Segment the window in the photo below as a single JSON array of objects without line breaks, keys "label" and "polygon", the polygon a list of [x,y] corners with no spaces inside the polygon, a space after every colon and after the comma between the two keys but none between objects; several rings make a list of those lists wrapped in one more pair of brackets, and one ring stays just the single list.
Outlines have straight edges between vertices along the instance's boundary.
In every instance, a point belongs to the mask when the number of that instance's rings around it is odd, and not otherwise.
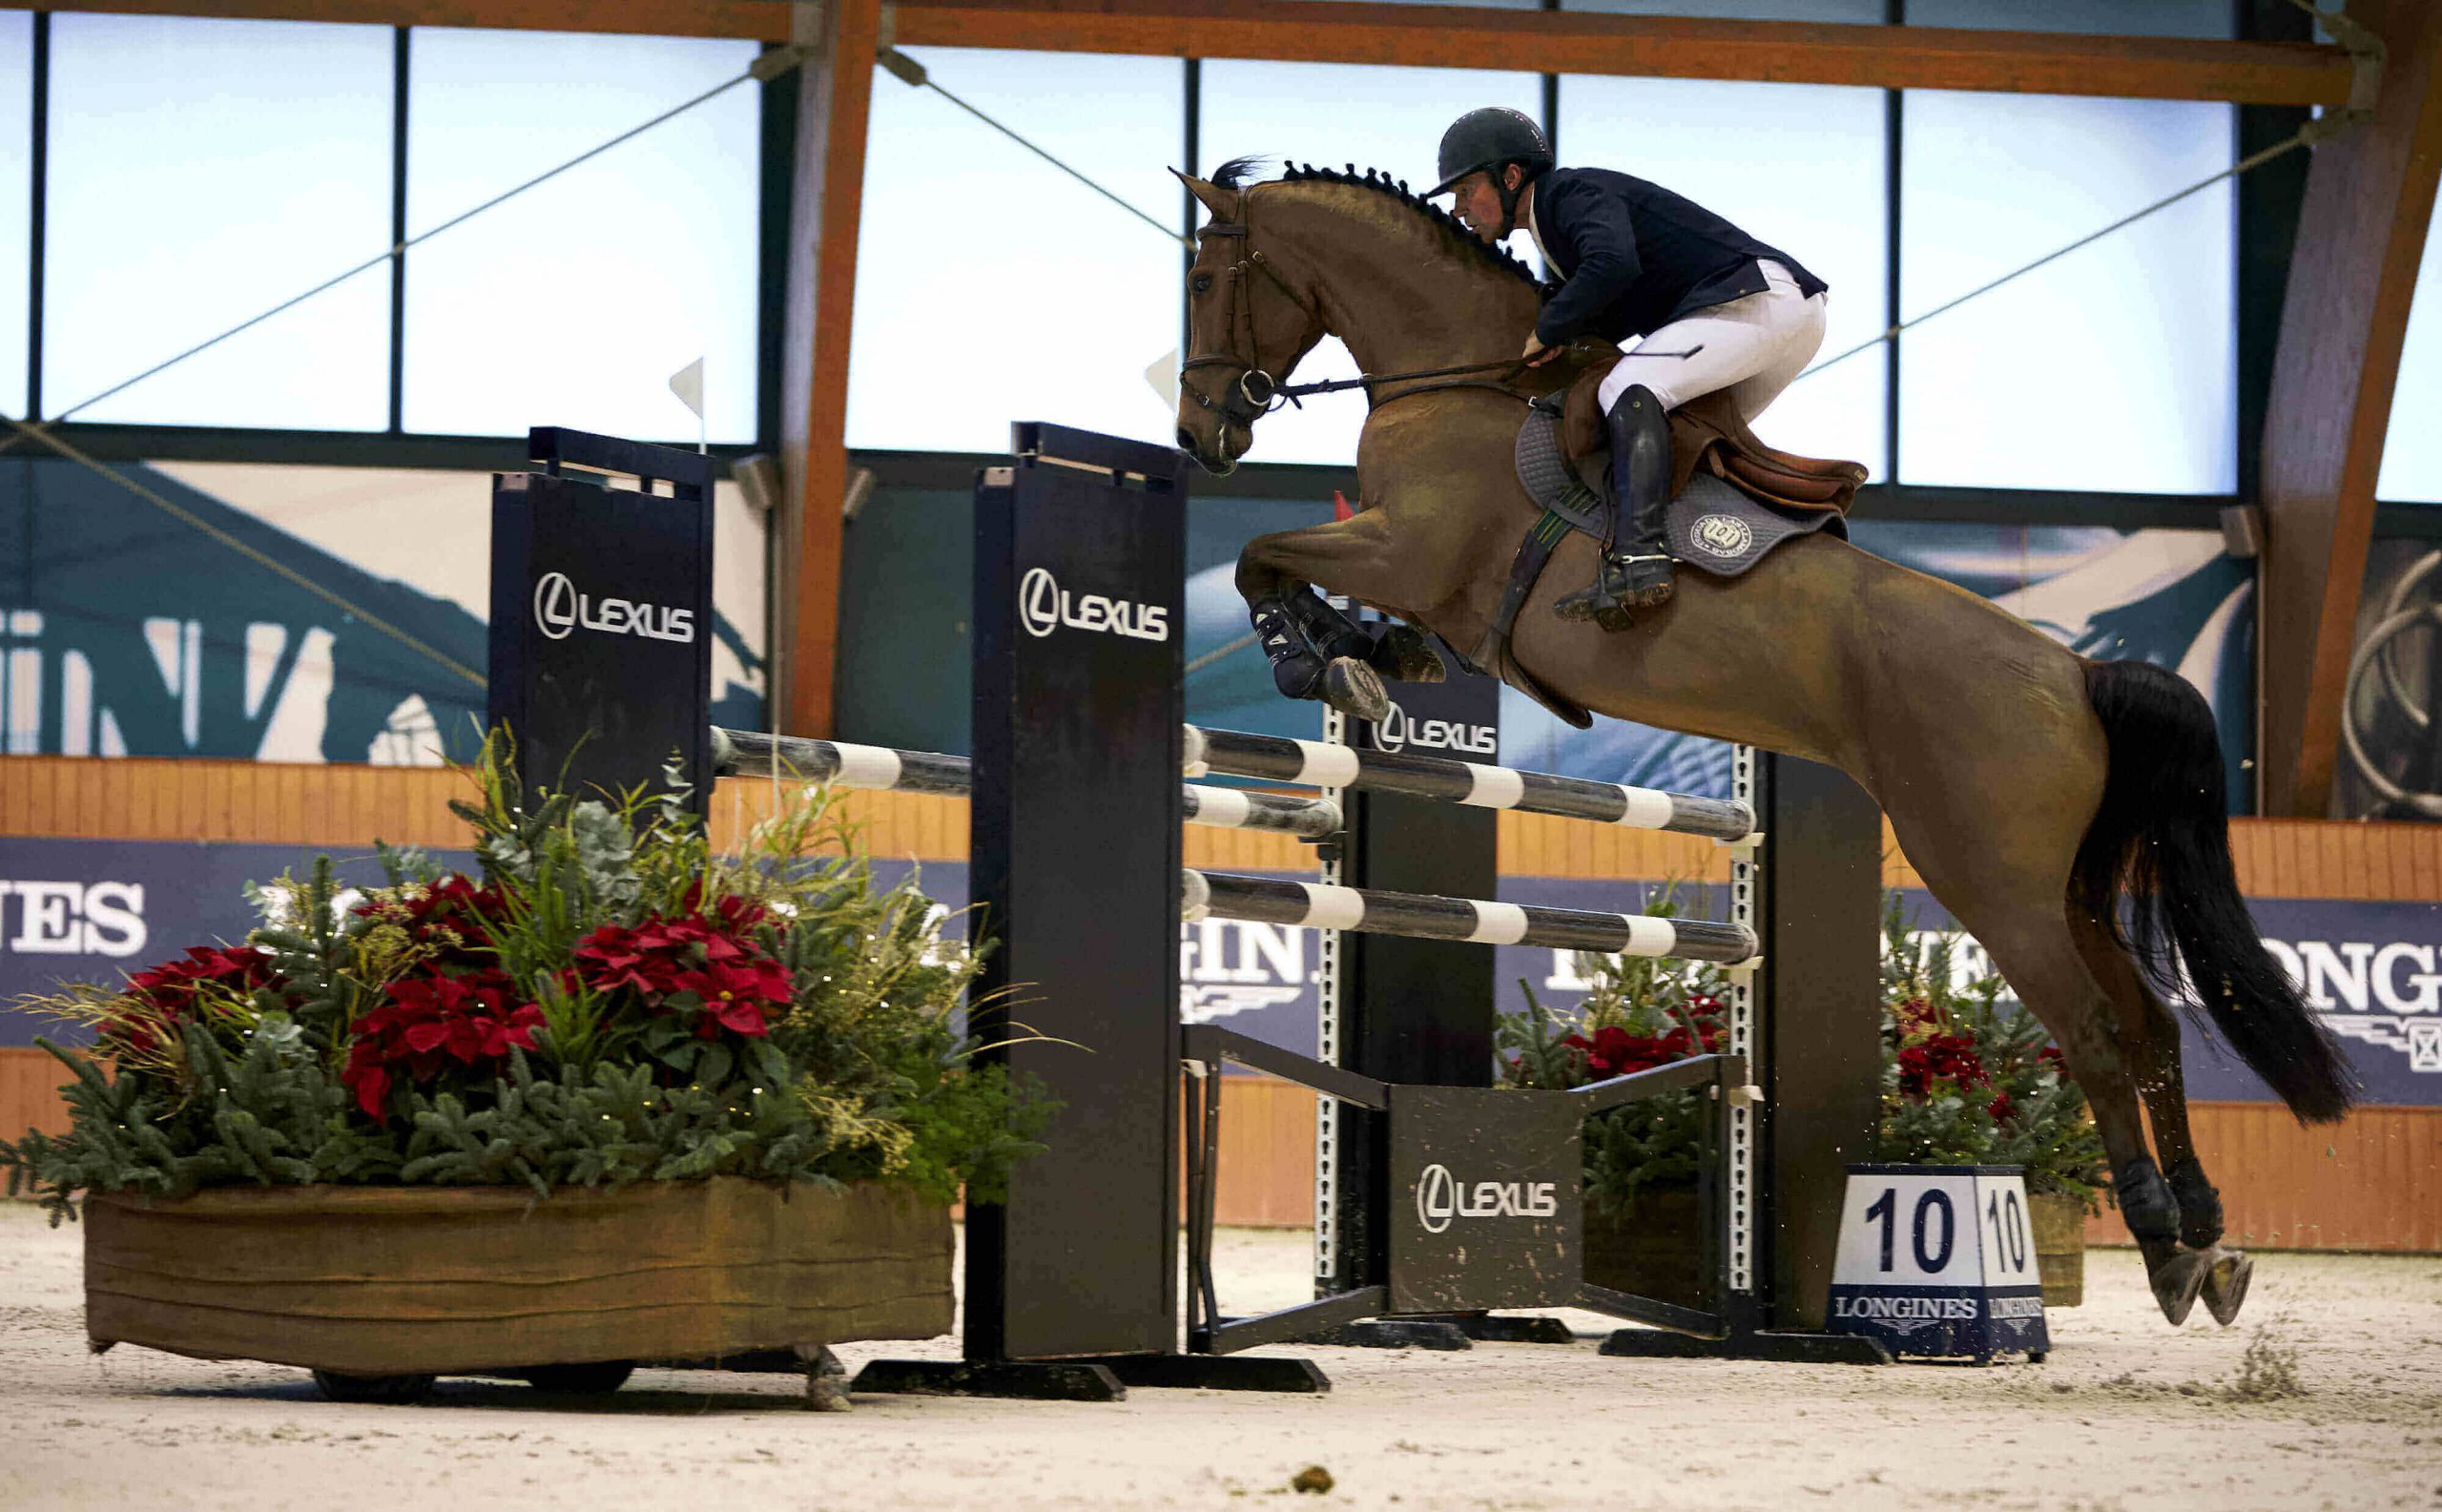
[{"label": "window", "polygon": [[882,73],[875,78],[849,364],[847,440],[851,447],[1004,452],[1013,420],[1044,420],[1168,444],[1175,427],[1172,406],[1153,386],[1171,365],[1181,321],[1183,191],[1167,170],[1184,166],[1184,68],[1174,60],[929,49],[912,52],[946,90],[1021,133],[1157,223],[1150,225],[934,92]]},{"label": "window", "polygon": [[2233,7],[2225,0],[1903,0],[1908,24],[1949,28],[2035,31],[2075,33],[2223,38],[2232,35]]},{"label": "window", "polygon": [[[1509,106],[1541,119],[1541,80],[1533,73],[1341,65],[1211,61],[1202,66],[1201,173],[1209,173],[1225,159],[1260,153],[1325,167],[1380,168],[1420,192],[1435,183],[1440,135],[1459,114],[1482,105]],[[1366,412],[1363,398],[1350,393],[1309,399],[1303,409],[1284,408],[1257,425],[1248,461],[1352,465]],[[1298,381],[1353,376],[1358,369],[1340,342],[1327,337],[1297,369]],[[1531,258],[1531,245],[1522,231],[1512,239],[1512,249]]]},{"label": "window", "polygon": [[0,13],[0,414],[18,418],[27,414],[30,329],[30,286],[31,114],[33,17],[26,12]]},{"label": "window", "polygon": [[[1912,484],[2176,493],[2225,493],[2235,487],[2234,196],[2226,181],[1938,317],[1902,338],[1899,481]],[[1902,317],[1912,319],[2230,164],[2233,110],[2222,104],[1910,91],[1904,100],[1901,233]]]},{"label": "window", "polygon": [[389,271],[376,267],[190,360],[88,406],[87,402],[152,366],[382,251],[390,241],[394,32],[380,27],[58,13],[52,18],[43,396],[46,413],[87,421],[349,429],[386,425]]},{"label": "window", "polygon": [[[1877,89],[1570,75],[1562,79],[1556,145],[1563,164],[1610,168],[1646,177],[1698,201],[1790,256],[1831,284],[1828,331],[1818,361],[1870,341],[1886,325],[1885,95]],[[1795,383],[1773,405],[1759,426],[1768,441],[1791,451],[1865,461],[1877,478],[1883,474],[1885,362],[1879,350],[1870,350]]]},{"label": "window", "polygon": [[[668,377],[701,356],[710,440],[737,442],[755,436],[760,88],[749,80],[433,238],[406,256],[404,424],[409,431],[512,435],[548,423],[631,437],[693,442],[697,423],[667,387]],[[744,41],[418,29],[411,34],[407,204],[408,233],[417,236],[746,72],[759,50]]]},{"label": "window", "polygon": [[2442,425],[2435,423],[2442,410],[2442,216],[2431,220],[2410,314],[2376,492],[2378,498],[2390,501],[2442,504]]}]

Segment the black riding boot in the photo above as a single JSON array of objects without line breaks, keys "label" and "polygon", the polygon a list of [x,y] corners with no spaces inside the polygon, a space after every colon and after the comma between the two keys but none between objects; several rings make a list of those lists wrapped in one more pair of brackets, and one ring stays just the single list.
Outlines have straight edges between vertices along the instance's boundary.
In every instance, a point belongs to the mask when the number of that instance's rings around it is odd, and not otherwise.
[{"label": "black riding boot", "polygon": [[1659,607],[1674,596],[1674,567],[1666,531],[1672,453],[1668,424],[1658,396],[1642,384],[1630,385],[1605,415],[1612,463],[1615,540],[1600,557],[1594,585],[1558,600],[1553,611],[1567,620],[1594,619],[1606,632],[1624,631],[1632,623],[1630,609]]}]

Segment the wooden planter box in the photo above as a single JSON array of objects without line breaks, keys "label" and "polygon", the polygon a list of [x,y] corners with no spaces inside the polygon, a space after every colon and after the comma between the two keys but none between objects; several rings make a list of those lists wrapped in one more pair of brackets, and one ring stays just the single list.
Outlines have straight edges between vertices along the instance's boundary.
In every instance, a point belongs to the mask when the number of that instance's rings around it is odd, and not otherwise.
[{"label": "wooden planter box", "polygon": [[639,1359],[703,1360],[862,1339],[915,1339],[946,1333],[953,1317],[949,1210],[898,1189],[865,1185],[839,1191],[716,1177],[708,1181],[634,1183],[616,1192],[567,1188],[541,1201],[524,1188],[220,1188],[176,1200],[96,1194],[85,1204],[88,1332],[96,1349],[121,1341],[203,1358],[247,1358],[360,1377],[430,1376]]},{"label": "wooden planter box", "polygon": [[2043,1303],[2048,1309],[2081,1306],[2086,1213],[2082,1198],[2059,1192],[2029,1195],[2030,1227],[2041,1282]]}]

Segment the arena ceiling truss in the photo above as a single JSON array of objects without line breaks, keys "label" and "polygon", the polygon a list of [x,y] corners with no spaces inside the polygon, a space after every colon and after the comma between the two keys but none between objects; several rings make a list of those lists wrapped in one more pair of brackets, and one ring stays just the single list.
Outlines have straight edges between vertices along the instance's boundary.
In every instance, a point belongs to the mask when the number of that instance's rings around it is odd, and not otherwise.
[{"label": "arena ceiling truss", "polygon": [[2349,113],[2351,124],[2317,143],[2292,255],[2257,467],[2266,524],[2260,626],[2262,812],[2320,817],[2328,806],[2353,627],[2375,514],[2374,487],[2414,282],[2442,162],[2442,7],[2426,0],[2349,0],[2338,45],[1706,19],[1309,0],[617,0],[574,8],[559,0],[90,0],[75,9],[97,11],[743,38],[802,49],[783,389],[782,620],[774,638],[784,669],[786,729],[829,735],[838,597],[847,355],[873,69],[860,64],[898,45],[1478,69],[1490,56],[1521,71],[2221,101]]}]

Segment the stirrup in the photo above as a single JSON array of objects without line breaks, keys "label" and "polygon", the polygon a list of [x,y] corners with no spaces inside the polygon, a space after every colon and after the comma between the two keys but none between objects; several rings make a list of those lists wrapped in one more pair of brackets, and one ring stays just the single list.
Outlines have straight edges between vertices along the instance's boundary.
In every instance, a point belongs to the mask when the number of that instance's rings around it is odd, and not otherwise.
[{"label": "stirrup", "polygon": [[1553,614],[1566,622],[1592,619],[1606,632],[1618,633],[1633,625],[1632,609],[1656,608],[1668,603],[1675,593],[1675,561],[1668,554],[1628,553],[1599,557],[1595,582],[1587,588],[1564,596],[1553,604]]},{"label": "stirrup", "polygon": [[1606,568],[1619,568],[1616,578],[1606,571],[1606,584],[1619,598],[1631,608],[1654,608],[1669,602],[1675,594],[1675,560],[1666,552],[1622,556],[1605,563]]}]

